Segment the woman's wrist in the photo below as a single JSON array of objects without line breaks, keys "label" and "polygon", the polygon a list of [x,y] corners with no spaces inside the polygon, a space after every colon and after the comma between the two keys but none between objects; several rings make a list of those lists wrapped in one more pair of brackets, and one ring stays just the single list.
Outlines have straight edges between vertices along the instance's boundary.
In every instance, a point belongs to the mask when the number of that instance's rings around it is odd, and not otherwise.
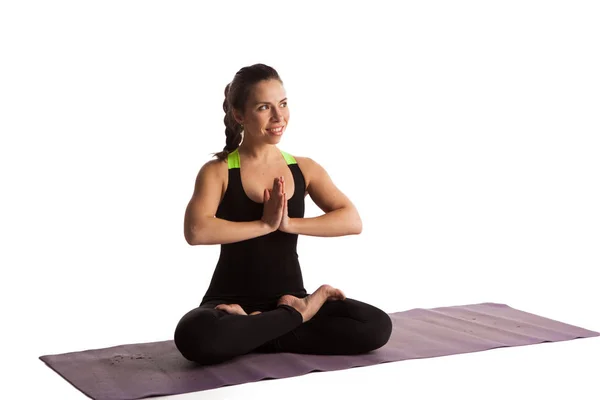
[{"label": "woman's wrist", "polygon": [[302,218],[288,218],[285,227],[278,228],[284,232],[292,234],[296,234],[297,232],[295,231],[296,225],[297,220]]},{"label": "woman's wrist", "polygon": [[267,222],[262,219],[258,220],[261,230],[265,231],[265,234],[271,233],[277,230],[279,228],[277,227],[273,228],[275,227],[270,226]]}]

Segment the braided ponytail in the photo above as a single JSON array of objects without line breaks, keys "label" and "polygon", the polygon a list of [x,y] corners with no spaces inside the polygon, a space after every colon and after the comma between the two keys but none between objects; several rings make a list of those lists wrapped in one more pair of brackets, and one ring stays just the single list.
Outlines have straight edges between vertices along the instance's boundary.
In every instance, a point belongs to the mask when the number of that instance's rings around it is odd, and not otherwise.
[{"label": "braided ponytail", "polygon": [[242,134],[243,126],[235,120],[233,113],[234,109],[243,113],[248,98],[254,85],[259,82],[265,80],[274,79],[281,80],[275,69],[263,64],[256,64],[251,66],[240,69],[236,74],[232,82],[227,85],[224,92],[225,98],[223,105],[223,109],[225,113],[224,122],[225,126],[226,144],[221,152],[212,154],[221,160],[225,160],[229,154],[238,148],[243,138]]},{"label": "braided ponytail", "polygon": [[223,109],[225,113],[224,122],[225,126],[226,144],[221,152],[214,154],[221,160],[226,159],[227,155],[239,147],[242,139],[242,135],[241,133],[243,129],[242,125],[237,122],[233,116],[232,107],[230,103],[228,95],[229,93],[231,84],[228,84],[225,89],[225,99],[223,103]]}]

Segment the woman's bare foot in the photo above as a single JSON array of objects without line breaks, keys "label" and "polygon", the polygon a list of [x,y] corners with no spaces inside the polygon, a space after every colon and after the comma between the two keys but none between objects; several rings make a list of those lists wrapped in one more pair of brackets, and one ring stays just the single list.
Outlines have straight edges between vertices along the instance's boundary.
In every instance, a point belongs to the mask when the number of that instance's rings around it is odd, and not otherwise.
[{"label": "woman's bare foot", "polygon": [[318,311],[326,301],[344,300],[346,297],[342,291],[326,284],[321,286],[313,293],[304,298],[301,299],[291,295],[285,295],[280,298],[277,305],[283,304],[288,305],[300,312],[303,318],[303,322],[309,321]]},{"label": "woman's bare foot", "polygon": [[[225,311],[230,314],[239,315],[248,315],[239,304],[220,304],[215,307],[215,308],[220,310]],[[261,311],[255,311],[249,314],[250,315],[257,315],[261,313]]]},{"label": "woman's bare foot", "polygon": [[220,304],[215,307],[215,308],[220,310],[225,311],[230,314],[239,315],[248,315],[239,304]]}]

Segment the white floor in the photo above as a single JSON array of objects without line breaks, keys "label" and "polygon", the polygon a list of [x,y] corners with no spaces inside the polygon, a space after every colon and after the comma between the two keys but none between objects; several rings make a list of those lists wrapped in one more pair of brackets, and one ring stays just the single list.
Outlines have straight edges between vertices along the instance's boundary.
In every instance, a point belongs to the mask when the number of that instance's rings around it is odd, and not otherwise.
[{"label": "white floor", "polygon": [[[199,168],[225,145],[223,118],[224,89],[241,67],[263,62],[278,70],[285,86],[291,118],[278,146],[292,155],[310,157],[325,168],[336,185],[356,204],[363,221],[362,235],[337,238],[300,237],[298,251],[308,292],[326,282],[343,289],[348,296],[391,311],[493,302],[592,330],[600,331],[598,272],[600,265],[600,163],[599,74],[600,3],[593,1],[543,1],[333,2],[229,1],[225,2],[75,1],[57,0],[0,2],[0,225],[1,399],[82,399],[86,397],[38,360],[38,356],[171,338],[178,318],[201,301],[217,261],[219,247],[186,245],[183,235],[183,220]],[[592,338],[389,364],[255,383],[172,397],[195,399],[540,399],[599,400],[600,338]],[[307,197],[306,218],[323,214]]]}]

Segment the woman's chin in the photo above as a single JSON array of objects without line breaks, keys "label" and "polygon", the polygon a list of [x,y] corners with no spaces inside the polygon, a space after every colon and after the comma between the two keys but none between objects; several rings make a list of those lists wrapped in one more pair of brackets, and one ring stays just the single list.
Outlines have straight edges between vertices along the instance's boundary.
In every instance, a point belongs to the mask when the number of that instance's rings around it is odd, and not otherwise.
[{"label": "woman's chin", "polygon": [[279,133],[271,133],[267,132],[267,135],[270,137],[281,138],[283,136],[283,132]]},{"label": "woman's chin", "polygon": [[279,142],[281,139],[283,135],[268,135],[270,141]]}]

